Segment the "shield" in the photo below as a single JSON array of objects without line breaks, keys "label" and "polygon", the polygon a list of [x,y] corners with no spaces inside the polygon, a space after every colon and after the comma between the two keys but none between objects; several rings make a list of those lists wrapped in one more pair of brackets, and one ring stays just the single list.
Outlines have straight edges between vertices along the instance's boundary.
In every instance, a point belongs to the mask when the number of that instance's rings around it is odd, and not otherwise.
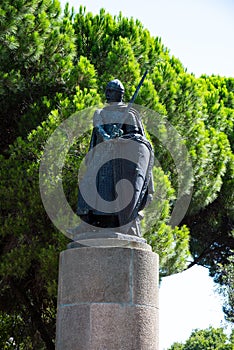
[{"label": "shield", "polygon": [[148,192],[148,187],[151,180],[151,172],[153,164],[153,151],[149,142],[141,135],[130,134],[103,142],[98,145],[88,153],[84,175],[79,184],[78,204],[77,215],[85,215],[89,213],[100,216],[113,216],[117,217],[119,226],[125,225],[136,219],[139,211],[143,209],[145,205]]}]

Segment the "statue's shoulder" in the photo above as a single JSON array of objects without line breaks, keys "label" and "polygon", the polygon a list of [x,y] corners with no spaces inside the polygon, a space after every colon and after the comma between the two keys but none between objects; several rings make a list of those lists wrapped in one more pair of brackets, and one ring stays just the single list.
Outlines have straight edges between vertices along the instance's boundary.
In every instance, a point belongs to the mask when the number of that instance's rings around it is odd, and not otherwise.
[{"label": "statue's shoulder", "polygon": [[116,110],[120,111],[119,112],[131,114],[135,116],[139,115],[139,112],[132,106],[131,106],[128,104],[122,102],[117,105],[116,106]]},{"label": "statue's shoulder", "polygon": [[131,120],[131,123],[135,122],[140,119],[140,115],[139,111],[131,106],[127,105],[125,105],[124,110],[125,119]]},{"label": "statue's shoulder", "polygon": [[103,109],[101,107],[100,109],[96,109],[94,113],[94,117],[96,117],[100,116]]}]

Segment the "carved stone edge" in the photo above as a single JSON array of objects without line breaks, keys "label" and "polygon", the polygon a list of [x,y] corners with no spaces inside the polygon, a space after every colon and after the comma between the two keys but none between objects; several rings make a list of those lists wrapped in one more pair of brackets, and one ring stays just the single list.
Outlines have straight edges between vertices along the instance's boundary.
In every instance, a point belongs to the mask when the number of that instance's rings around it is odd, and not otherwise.
[{"label": "carved stone edge", "polygon": [[141,249],[151,251],[152,249],[150,245],[148,245],[145,239],[137,236],[130,235],[124,234],[117,232],[109,232],[103,231],[105,232],[89,232],[81,233],[77,235],[73,238],[73,241],[68,244],[67,248],[69,249],[73,248],[92,247],[115,247],[128,248]]}]

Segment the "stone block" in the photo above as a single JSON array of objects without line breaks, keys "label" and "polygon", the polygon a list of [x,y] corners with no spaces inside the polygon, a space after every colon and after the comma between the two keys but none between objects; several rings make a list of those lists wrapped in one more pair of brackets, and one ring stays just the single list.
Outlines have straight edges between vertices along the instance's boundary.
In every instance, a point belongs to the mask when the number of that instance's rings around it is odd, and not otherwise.
[{"label": "stone block", "polygon": [[91,323],[92,321],[90,350],[154,350],[158,349],[158,340],[157,336],[158,332],[158,313],[157,309],[144,306],[109,304],[95,304],[91,306]]},{"label": "stone block", "polygon": [[70,306],[62,307],[58,308],[56,328],[56,350],[86,350],[90,349],[90,305],[71,305]]},{"label": "stone block", "polygon": [[133,253],[133,303],[140,305],[146,305],[158,307],[158,255],[151,252],[140,250],[134,250]]},{"label": "stone block", "polygon": [[58,316],[60,324],[64,326],[56,331],[60,333],[57,337],[56,350],[158,350],[158,309],[142,306],[111,304],[94,303],[87,305],[79,305],[67,306],[60,309]]},{"label": "stone block", "polygon": [[59,294],[59,303],[66,304],[90,302],[129,302],[131,297],[129,285],[130,281],[131,249],[117,248],[95,248],[82,248],[70,249],[63,252],[61,257],[60,274],[61,284],[61,290]]}]

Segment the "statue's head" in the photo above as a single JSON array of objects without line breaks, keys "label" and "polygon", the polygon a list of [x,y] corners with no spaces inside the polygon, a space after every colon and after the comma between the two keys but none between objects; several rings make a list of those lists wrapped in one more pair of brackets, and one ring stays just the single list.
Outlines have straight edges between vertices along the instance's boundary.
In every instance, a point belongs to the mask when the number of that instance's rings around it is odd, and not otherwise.
[{"label": "statue's head", "polygon": [[114,102],[121,102],[123,98],[124,92],[124,87],[120,80],[116,79],[115,79],[113,80],[112,80],[107,84],[105,93],[107,102],[109,103]]}]

